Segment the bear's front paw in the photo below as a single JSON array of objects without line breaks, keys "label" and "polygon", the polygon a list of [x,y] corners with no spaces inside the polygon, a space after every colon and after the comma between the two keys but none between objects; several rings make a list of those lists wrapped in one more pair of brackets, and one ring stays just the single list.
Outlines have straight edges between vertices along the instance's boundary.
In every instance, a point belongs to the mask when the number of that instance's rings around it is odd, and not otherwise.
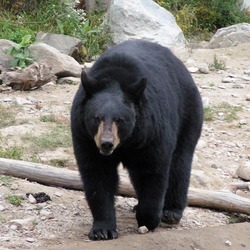
[{"label": "bear's front paw", "polygon": [[177,211],[163,210],[163,213],[161,221],[168,224],[178,224],[182,217],[182,211]]},{"label": "bear's front paw", "polygon": [[118,234],[116,230],[107,228],[92,228],[88,235],[89,239],[92,240],[109,240],[118,238]]}]

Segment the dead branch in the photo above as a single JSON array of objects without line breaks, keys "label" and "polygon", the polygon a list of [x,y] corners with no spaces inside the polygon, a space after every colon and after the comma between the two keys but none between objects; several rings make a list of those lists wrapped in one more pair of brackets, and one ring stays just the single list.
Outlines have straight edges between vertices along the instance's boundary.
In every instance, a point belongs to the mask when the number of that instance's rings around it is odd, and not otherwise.
[{"label": "dead branch", "polygon": [[28,68],[20,69],[20,68],[12,70],[7,70],[3,68],[1,68],[0,80],[6,85],[11,87],[15,90],[29,90],[33,88],[39,87],[47,83],[56,79],[56,77],[52,71],[52,68],[48,66],[43,64],[39,64],[35,61],[34,63],[27,67]]},{"label": "dead branch", "polygon": [[[39,183],[67,188],[72,189],[79,190],[83,189],[82,183],[78,172],[70,170],[53,167],[46,165],[41,164],[22,161],[0,158],[0,174],[22,178],[27,179],[31,181],[35,181]],[[199,189],[191,188],[190,187],[188,195],[188,202],[190,206],[196,206],[200,207],[213,208],[226,211],[242,213],[250,215],[250,199],[239,196],[233,193],[228,190],[220,191],[203,190]],[[120,184],[118,194],[130,197],[135,197],[135,192],[129,180],[126,175],[120,175]]]},{"label": "dead branch", "polygon": [[229,188],[227,189],[234,193],[238,190],[245,190],[250,191],[250,182],[244,182],[240,183],[233,183],[229,184],[227,188]]}]

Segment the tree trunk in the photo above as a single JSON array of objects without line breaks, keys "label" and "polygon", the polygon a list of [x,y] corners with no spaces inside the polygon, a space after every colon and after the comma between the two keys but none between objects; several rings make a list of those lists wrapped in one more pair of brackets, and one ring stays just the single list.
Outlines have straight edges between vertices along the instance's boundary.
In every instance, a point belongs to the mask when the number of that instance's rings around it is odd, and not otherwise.
[{"label": "tree trunk", "polygon": [[[78,190],[83,190],[81,179],[79,173],[75,171],[53,167],[41,164],[22,161],[0,158],[0,174],[22,178],[44,184],[49,185]],[[208,190],[203,190],[194,188],[190,188],[188,194],[188,202],[190,206],[194,206],[217,209],[232,212],[242,213],[250,215],[250,199],[242,197],[231,192],[232,187],[249,189],[250,184],[249,182],[245,184],[232,184],[229,186],[229,190],[216,191]],[[118,193],[120,195],[131,197],[135,197],[136,195],[134,190],[127,176],[120,174],[120,183]]]}]

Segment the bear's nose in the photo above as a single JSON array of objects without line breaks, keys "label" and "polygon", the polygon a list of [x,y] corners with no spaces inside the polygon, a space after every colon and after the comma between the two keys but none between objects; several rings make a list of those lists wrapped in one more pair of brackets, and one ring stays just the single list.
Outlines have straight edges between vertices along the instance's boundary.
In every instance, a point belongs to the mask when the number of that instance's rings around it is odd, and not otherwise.
[{"label": "bear's nose", "polygon": [[107,151],[107,152],[111,150],[112,149],[114,145],[113,142],[109,141],[103,141],[102,143],[101,141],[101,146],[102,150]]}]

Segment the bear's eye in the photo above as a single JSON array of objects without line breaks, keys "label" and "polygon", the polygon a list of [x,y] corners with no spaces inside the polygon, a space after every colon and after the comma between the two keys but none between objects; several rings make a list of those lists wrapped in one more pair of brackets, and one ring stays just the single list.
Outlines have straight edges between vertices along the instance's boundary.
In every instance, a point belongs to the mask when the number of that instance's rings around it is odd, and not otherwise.
[{"label": "bear's eye", "polygon": [[100,123],[101,121],[101,120],[99,116],[97,116],[94,118],[96,123]]},{"label": "bear's eye", "polygon": [[116,118],[115,121],[118,125],[119,124],[123,123],[123,119],[119,118]]}]

